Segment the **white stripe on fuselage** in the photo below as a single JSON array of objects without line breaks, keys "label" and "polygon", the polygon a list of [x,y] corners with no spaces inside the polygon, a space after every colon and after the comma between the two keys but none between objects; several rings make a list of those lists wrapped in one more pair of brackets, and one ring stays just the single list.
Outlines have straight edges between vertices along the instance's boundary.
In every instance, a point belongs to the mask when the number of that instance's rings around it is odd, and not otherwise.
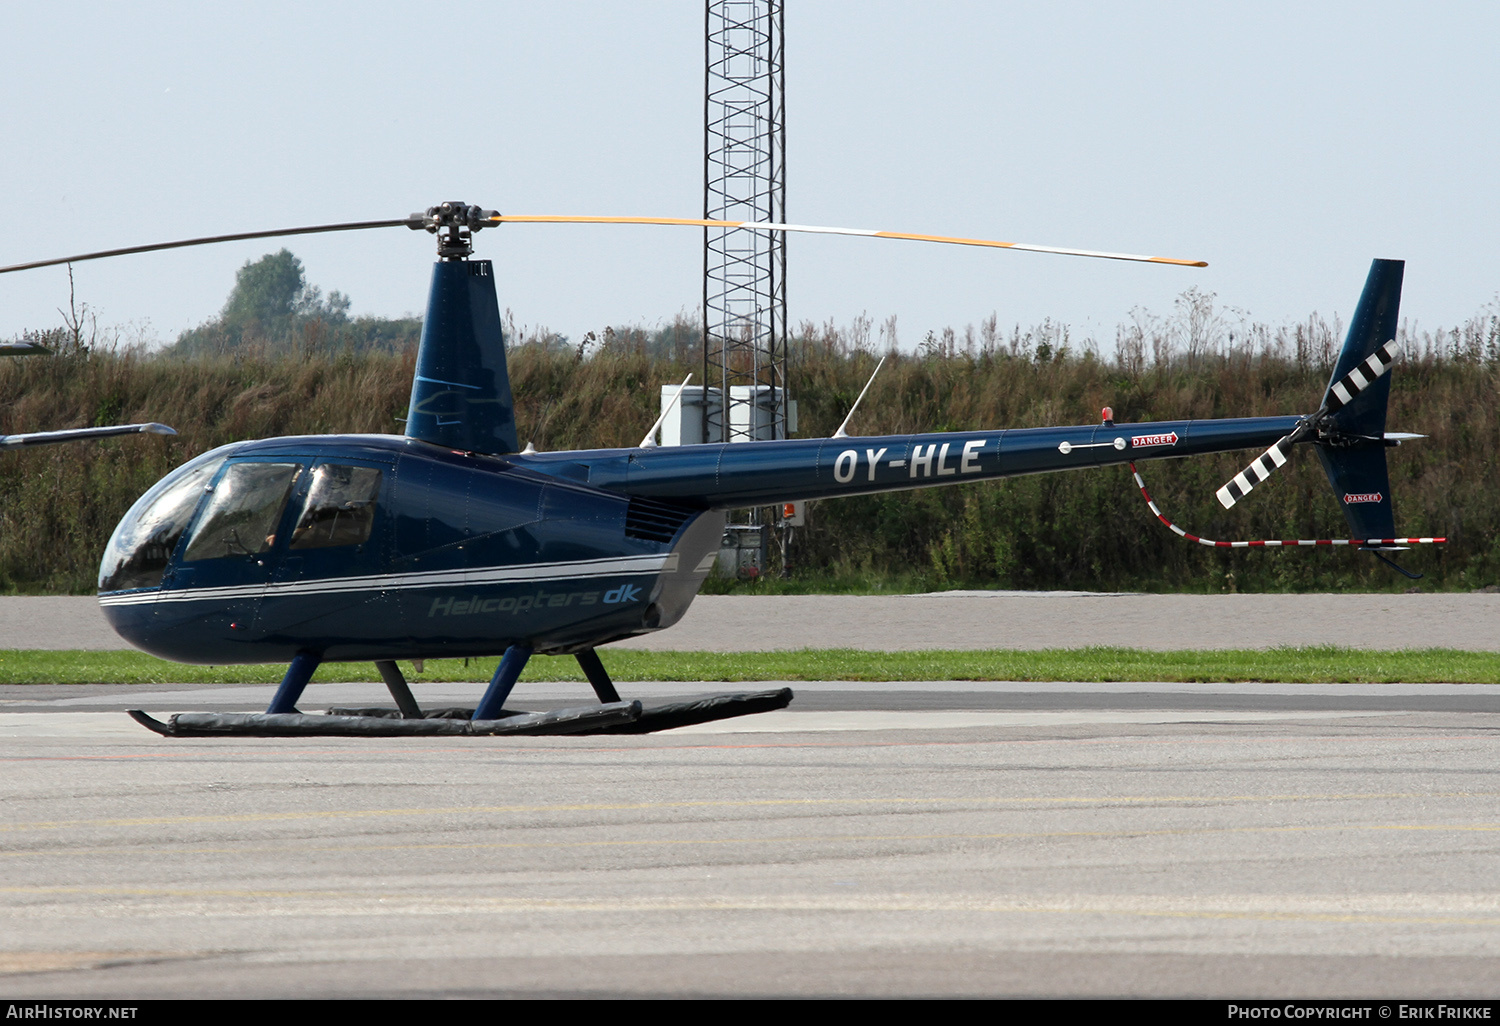
[{"label": "white stripe on fuselage", "polygon": [[169,602],[224,601],[247,598],[296,596],[347,592],[394,591],[441,587],[445,588],[592,577],[612,577],[677,571],[679,557],[677,553],[587,560],[346,577],[214,587],[189,587],[172,590],[154,590],[103,594],[98,597],[102,606],[117,606]]}]

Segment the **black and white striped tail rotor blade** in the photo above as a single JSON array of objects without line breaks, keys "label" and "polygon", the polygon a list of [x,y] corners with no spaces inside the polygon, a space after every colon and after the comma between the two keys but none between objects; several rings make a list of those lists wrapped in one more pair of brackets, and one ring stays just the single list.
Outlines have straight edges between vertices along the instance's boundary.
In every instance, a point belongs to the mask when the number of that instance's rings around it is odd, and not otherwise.
[{"label": "black and white striped tail rotor blade", "polygon": [[1391,369],[1397,349],[1396,341],[1392,338],[1340,379],[1331,385],[1325,398],[1322,414],[1333,414],[1347,405]]},{"label": "black and white striped tail rotor blade", "polygon": [[1394,338],[1384,344],[1329,387],[1322,406],[1316,414],[1295,431],[1279,440],[1246,468],[1217,491],[1216,496],[1225,509],[1231,508],[1287,461],[1292,444],[1301,439],[1325,419],[1346,406],[1391,369],[1397,348]]},{"label": "black and white striped tail rotor blade", "polygon": [[1253,461],[1249,466],[1216,492],[1218,500],[1224,508],[1229,509],[1246,496],[1259,484],[1267,479],[1278,468],[1285,464],[1295,437],[1294,432],[1279,440]]}]

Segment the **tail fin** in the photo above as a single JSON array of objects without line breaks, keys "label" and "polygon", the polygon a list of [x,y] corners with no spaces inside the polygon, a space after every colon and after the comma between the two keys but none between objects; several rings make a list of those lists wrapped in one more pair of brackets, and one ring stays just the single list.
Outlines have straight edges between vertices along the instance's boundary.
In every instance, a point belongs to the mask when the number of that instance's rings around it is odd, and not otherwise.
[{"label": "tail fin", "polygon": [[1333,387],[1387,342],[1395,339],[1398,323],[1404,261],[1376,259],[1373,263],[1338,360],[1333,371],[1323,402],[1323,407],[1338,409],[1328,420],[1335,431],[1342,434],[1381,438],[1384,432],[1390,384],[1388,375],[1381,376],[1340,408]]},{"label": "tail fin", "polygon": [[406,436],[459,450],[493,454],[512,453],[518,449],[513,403],[491,261],[460,260],[435,263],[408,411]]},{"label": "tail fin", "polygon": [[[1391,374],[1383,373],[1366,382],[1371,364],[1388,358],[1397,330],[1404,261],[1376,259],[1372,266],[1320,409],[1330,412],[1318,419],[1316,450],[1350,527],[1352,537],[1363,539],[1393,539],[1395,532],[1386,457],[1385,431]],[[1352,375],[1360,390],[1353,392],[1343,383]]]},{"label": "tail fin", "polygon": [[1319,458],[1328,477],[1351,530],[1350,537],[1364,540],[1395,538],[1395,530],[1385,449],[1383,444],[1348,448],[1335,448],[1319,442],[1316,446]]}]

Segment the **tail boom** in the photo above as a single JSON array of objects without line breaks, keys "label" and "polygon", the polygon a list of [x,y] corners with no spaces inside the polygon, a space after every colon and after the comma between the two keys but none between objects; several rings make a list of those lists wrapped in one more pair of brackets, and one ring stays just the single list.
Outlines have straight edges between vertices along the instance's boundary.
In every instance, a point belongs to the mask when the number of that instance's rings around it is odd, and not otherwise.
[{"label": "tail boom", "polygon": [[1268,417],[1237,419],[1078,426],[992,431],[790,440],[529,455],[507,457],[546,473],[555,462],[559,473],[586,463],[590,485],[635,496],[668,499],[716,510],[938,486],[1032,474],[1124,464],[1134,460],[1169,458],[1266,446],[1296,429],[1299,417]]}]

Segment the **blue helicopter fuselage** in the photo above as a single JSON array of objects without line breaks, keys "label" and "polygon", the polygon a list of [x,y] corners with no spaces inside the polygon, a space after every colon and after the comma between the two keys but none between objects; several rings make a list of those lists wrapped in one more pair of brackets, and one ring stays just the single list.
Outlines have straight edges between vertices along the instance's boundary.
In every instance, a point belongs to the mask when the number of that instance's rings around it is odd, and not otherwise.
[{"label": "blue helicopter fuselage", "polygon": [[148,652],[181,662],[216,664],[282,662],[309,651],[325,661],[498,655],[514,644],[545,653],[573,652],[670,626],[682,617],[715,563],[726,509],[930,486],[1268,445],[1291,430],[1297,417],[1069,427],[487,456],[393,435],[304,436],[241,442],[206,453],[168,475],[125,514],[106,552],[99,577],[103,612],[121,636]]}]

